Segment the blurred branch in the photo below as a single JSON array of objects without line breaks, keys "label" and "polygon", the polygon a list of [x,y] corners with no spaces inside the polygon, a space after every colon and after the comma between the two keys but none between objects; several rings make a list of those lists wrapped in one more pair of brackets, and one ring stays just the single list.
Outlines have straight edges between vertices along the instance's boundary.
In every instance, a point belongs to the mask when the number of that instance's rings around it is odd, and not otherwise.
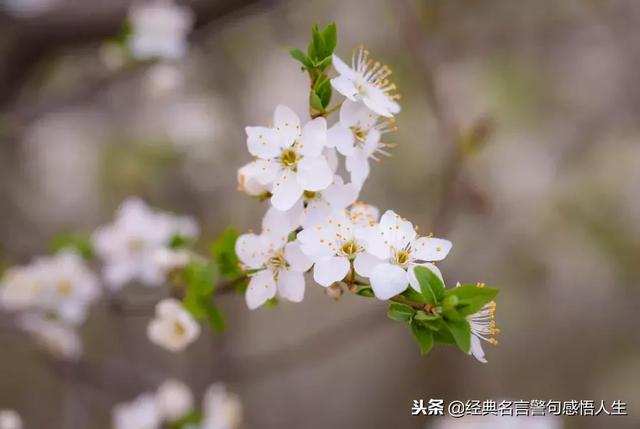
[{"label": "blurred branch", "polygon": [[[98,4],[90,3],[83,7],[75,3],[73,11],[63,7],[32,19],[9,21],[7,25],[8,32],[12,35],[0,66],[0,111],[7,111],[16,100],[25,85],[45,61],[73,47],[95,43],[114,37],[121,32],[127,15],[128,2],[111,3],[107,2]],[[196,20],[192,39],[198,38],[197,30],[208,28],[214,23],[259,2],[259,0],[227,0],[225,1],[199,1],[193,4]],[[127,75],[146,63],[140,63],[133,67],[83,86],[82,90],[45,106],[69,103],[83,99],[104,87],[113,80]],[[46,108],[41,107],[27,116],[32,117]]]}]

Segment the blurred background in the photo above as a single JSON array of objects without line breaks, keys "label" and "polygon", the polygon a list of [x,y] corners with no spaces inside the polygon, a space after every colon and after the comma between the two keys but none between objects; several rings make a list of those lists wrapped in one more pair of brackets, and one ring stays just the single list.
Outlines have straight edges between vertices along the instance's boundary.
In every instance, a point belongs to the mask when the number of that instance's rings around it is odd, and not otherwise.
[{"label": "blurred background", "polygon": [[[454,241],[453,251],[440,266],[449,283],[482,281],[500,288],[496,319],[502,331],[498,347],[485,346],[489,363],[483,365],[452,347],[439,347],[423,359],[405,326],[386,320],[384,303],[349,295],[335,303],[309,282],[305,302],[248,312],[241,296],[227,296],[221,303],[230,327],[222,336],[207,331],[184,353],[175,356],[150,344],[145,337],[149,311],[116,311],[103,303],[95,306],[81,332],[86,351],[80,363],[69,364],[46,358],[26,335],[9,329],[0,329],[0,407],[19,410],[28,428],[108,428],[112,405],[154,388],[169,375],[185,380],[199,394],[213,381],[223,381],[243,399],[246,428],[413,428],[432,427],[433,420],[410,416],[412,399],[587,399],[628,402],[629,417],[572,417],[562,420],[563,428],[640,428],[640,334],[638,320],[640,264],[640,3],[632,0],[542,0],[537,2],[437,0],[188,1],[196,17],[187,55],[164,70],[157,63],[125,59],[116,47],[131,4],[125,0],[0,0],[0,241],[4,264],[24,263],[47,250],[50,239],[64,230],[89,232],[110,219],[123,198],[138,194],[152,206],[196,216],[202,227],[202,248],[226,226],[256,230],[265,207],[237,191],[236,169],[249,161],[243,126],[269,122],[275,104],[287,104],[300,113],[308,110],[308,80],[286,50],[307,45],[312,23],[338,25],[338,55],[348,60],[353,47],[364,42],[374,58],[389,64],[402,97],[393,156],[374,166],[360,198],[384,210],[392,208],[427,231]],[[133,302],[158,300],[167,291],[134,287],[125,292]]]}]

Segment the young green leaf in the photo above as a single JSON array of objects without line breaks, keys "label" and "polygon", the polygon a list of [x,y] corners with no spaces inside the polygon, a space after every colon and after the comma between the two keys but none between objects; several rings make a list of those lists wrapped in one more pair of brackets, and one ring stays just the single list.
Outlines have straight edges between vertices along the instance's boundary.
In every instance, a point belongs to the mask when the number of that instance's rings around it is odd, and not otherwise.
[{"label": "young green leaf", "polygon": [[446,320],[445,323],[450,332],[459,348],[465,353],[469,353],[470,349],[470,342],[471,334],[470,327],[469,323],[465,320]]},{"label": "young green leaf", "polygon": [[432,305],[437,305],[444,294],[444,285],[441,279],[431,270],[423,266],[417,266],[413,269],[420,286],[422,294],[427,302]]},{"label": "young green leaf", "polygon": [[390,319],[398,321],[405,322],[411,320],[415,312],[413,308],[407,305],[395,302],[391,302],[389,306],[387,314]]},{"label": "young green leaf", "polygon": [[313,89],[310,91],[310,95],[309,102],[311,106],[311,107],[317,111],[321,112],[323,111],[323,107],[321,99],[317,93]]},{"label": "young green leaf", "polygon": [[440,319],[440,316],[436,314],[429,314],[422,310],[418,310],[415,315],[413,319],[420,321],[431,321]]},{"label": "young green leaf", "polygon": [[357,295],[365,297],[374,297],[375,295],[371,287],[362,287],[364,288],[360,288],[356,293]]},{"label": "young green leaf", "polygon": [[233,228],[227,228],[220,236],[220,237],[211,244],[211,252],[213,259],[218,265],[219,270],[222,277],[228,280],[236,280],[242,277],[243,273],[240,267],[239,261],[235,252],[235,244],[238,237],[238,232]]},{"label": "young green leaf", "polygon": [[300,50],[296,48],[293,48],[289,50],[290,55],[296,60],[302,64],[304,69],[309,69],[313,68],[313,65],[310,59]]},{"label": "young green leaf", "polygon": [[410,329],[420,348],[421,354],[424,355],[428,354],[431,350],[433,346],[434,342],[433,332],[421,324],[413,320],[410,325]]},{"label": "young green leaf", "polygon": [[325,58],[330,57],[333,53],[336,47],[337,43],[337,28],[335,23],[330,23],[322,32],[322,36],[324,43],[325,50],[324,53]]},{"label": "young green leaf", "polygon": [[446,291],[447,299],[455,297],[457,300],[455,307],[458,313],[464,316],[476,313],[477,312],[488,303],[494,300],[499,291],[498,289],[486,287],[479,287],[475,285],[462,285]]}]

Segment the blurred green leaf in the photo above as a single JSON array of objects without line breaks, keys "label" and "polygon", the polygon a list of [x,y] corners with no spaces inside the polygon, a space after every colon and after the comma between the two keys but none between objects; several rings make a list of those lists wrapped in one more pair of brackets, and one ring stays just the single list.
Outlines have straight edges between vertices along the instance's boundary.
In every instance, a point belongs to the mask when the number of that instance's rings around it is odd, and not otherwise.
[{"label": "blurred green leaf", "polygon": [[74,251],[86,259],[91,259],[94,255],[93,247],[90,238],[88,235],[77,233],[63,233],[54,237],[51,241],[49,247],[52,252],[56,253],[67,250]]},{"label": "blurred green leaf", "polygon": [[356,293],[357,295],[365,297],[374,297],[375,295],[371,287],[362,287],[364,288],[360,288]]},{"label": "blurred green leaf", "polygon": [[227,280],[234,281],[242,277],[243,273],[240,267],[240,264],[235,251],[235,245],[239,234],[235,229],[230,227],[223,231],[219,238],[211,244],[211,252],[213,259],[217,264],[222,277]]},{"label": "blurred green leaf", "polygon": [[311,107],[317,111],[321,112],[323,111],[323,107],[321,99],[316,92],[312,89],[310,92],[309,104],[310,102]]},{"label": "blurred green leaf", "polygon": [[192,410],[184,416],[177,420],[173,422],[168,423],[169,429],[187,429],[187,428],[199,425],[202,421],[203,417],[201,413],[197,410]]},{"label": "blurred green leaf", "polygon": [[313,68],[313,65],[310,59],[300,50],[296,48],[293,48],[289,50],[290,55],[296,60],[300,62],[303,66],[304,69],[309,69]]}]

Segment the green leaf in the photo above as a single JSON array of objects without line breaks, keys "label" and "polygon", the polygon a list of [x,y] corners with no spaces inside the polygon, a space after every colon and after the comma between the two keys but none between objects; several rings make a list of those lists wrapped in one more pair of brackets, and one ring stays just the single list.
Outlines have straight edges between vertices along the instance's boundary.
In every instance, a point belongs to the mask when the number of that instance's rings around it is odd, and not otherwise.
[{"label": "green leaf", "polygon": [[446,320],[445,324],[449,330],[459,348],[465,353],[469,353],[470,349],[470,342],[471,334],[470,327],[469,323],[465,320]]},{"label": "green leaf", "polygon": [[374,297],[375,295],[371,287],[362,287],[364,288],[360,288],[356,293],[357,295],[365,297]]},{"label": "green leaf", "polygon": [[315,83],[313,88],[313,92],[319,97],[320,101],[321,111],[329,105],[331,99],[332,93],[332,87],[329,79],[326,75],[322,74],[318,78]]},{"label": "green leaf", "polygon": [[414,321],[412,321],[410,325],[411,331],[419,346],[422,355],[427,355],[431,350],[433,346],[434,342],[433,332],[421,324]]},{"label": "green leaf", "polygon": [[437,305],[439,301],[444,296],[444,285],[441,279],[432,271],[426,267],[422,266],[415,266],[414,272],[419,283],[420,284],[421,292],[428,304]]},{"label": "green leaf", "polygon": [[440,329],[437,331],[433,333],[435,343],[448,344],[456,344],[456,342],[449,329],[443,326],[444,329]]},{"label": "green leaf", "polygon": [[465,284],[446,291],[447,299],[450,297],[455,297],[458,301],[455,305],[457,312],[463,316],[473,314],[482,309],[485,305],[494,300],[500,290],[495,288],[485,287],[480,287],[473,285]]},{"label": "green leaf", "polygon": [[200,262],[192,262],[184,267],[184,274],[188,289],[194,291],[198,294],[204,296],[213,294],[218,276],[218,266],[213,262],[204,263]]},{"label": "green leaf", "polygon": [[336,47],[337,43],[337,28],[335,23],[331,23],[322,31],[322,35],[325,49],[324,53],[325,57],[330,57],[333,53]]},{"label": "green leaf", "polygon": [[192,410],[178,420],[168,423],[169,429],[184,429],[191,426],[195,426],[199,425],[202,421],[203,417],[201,413],[196,410]]},{"label": "green leaf", "polygon": [[313,46],[312,51],[308,55],[313,59],[320,60],[324,58],[324,41],[316,23],[312,28],[312,37],[311,46]]},{"label": "green leaf", "polygon": [[296,48],[293,48],[289,50],[290,55],[296,60],[302,64],[304,69],[309,69],[313,68],[313,65],[310,59],[300,50]]},{"label": "green leaf", "polygon": [[427,302],[422,294],[416,291],[411,287],[408,287],[401,295],[408,299],[408,300],[417,302],[427,304]]},{"label": "green leaf", "polygon": [[50,243],[50,250],[54,253],[58,253],[67,250],[74,251],[86,259],[92,258],[94,254],[92,244],[89,236],[87,235],[76,233],[68,233],[64,234],[60,234],[53,238]]},{"label": "green leaf", "polygon": [[316,92],[312,89],[310,92],[310,97],[309,101],[312,108],[320,112],[324,111],[323,110],[323,107],[321,99]]},{"label": "green leaf", "polygon": [[224,331],[226,325],[225,320],[223,315],[217,306],[210,300],[205,304],[204,308],[206,312],[206,318],[208,322],[210,327],[215,331],[220,332]]},{"label": "green leaf", "polygon": [[395,302],[391,302],[388,309],[387,315],[390,319],[403,322],[410,321],[416,311],[411,307],[407,305]]},{"label": "green leaf", "polygon": [[235,246],[238,236],[238,232],[233,228],[227,228],[211,245],[211,253],[214,261],[217,263],[221,276],[226,279],[232,281],[236,280],[242,277],[243,273],[240,267],[240,264],[235,251]]},{"label": "green leaf", "polygon": [[414,317],[415,320],[422,321],[431,321],[440,319],[440,316],[436,314],[429,314],[424,311],[420,310],[418,311],[417,311]]},{"label": "green leaf", "polygon": [[182,236],[178,234],[177,234],[170,238],[169,247],[172,249],[177,249],[184,248],[188,247],[193,244],[193,239],[191,238]]}]

